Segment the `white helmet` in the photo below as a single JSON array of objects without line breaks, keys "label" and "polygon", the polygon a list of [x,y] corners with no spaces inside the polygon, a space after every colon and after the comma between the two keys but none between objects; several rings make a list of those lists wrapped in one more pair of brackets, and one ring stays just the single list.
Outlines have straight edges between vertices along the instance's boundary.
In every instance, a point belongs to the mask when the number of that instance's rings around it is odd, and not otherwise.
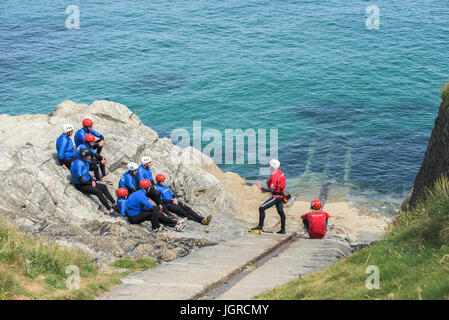
[{"label": "white helmet", "polygon": [[129,171],[133,171],[138,169],[138,164],[133,162],[131,162],[127,164],[127,170]]},{"label": "white helmet", "polygon": [[270,166],[277,170],[277,168],[278,170],[280,166],[280,162],[276,159],[271,159],[269,162]]},{"label": "white helmet", "polygon": [[148,163],[151,163],[152,161],[151,157],[147,156],[143,156],[141,159],[141,164],[144,165]]},{"label": "white helmet", "polygon": [[63,128],[63,133],[67,133],[74,130],[73,125],[69,124],[64,124],[62,128]]}]

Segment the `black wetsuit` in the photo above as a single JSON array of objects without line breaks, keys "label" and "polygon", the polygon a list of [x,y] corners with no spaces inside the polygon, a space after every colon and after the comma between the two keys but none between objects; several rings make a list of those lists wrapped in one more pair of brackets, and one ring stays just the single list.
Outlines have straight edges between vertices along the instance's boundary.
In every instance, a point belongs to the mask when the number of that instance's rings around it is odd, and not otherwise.
[{"label": "black wetsuit", "polygon": [[[263,229],[264,222],[265,216],[265,210],[275,205],[281,220],[281,232],[285,232],[285,227],[286,219],[285,214],[283,210],[283,198],[281,197],[274,197],[272,196],[259,207],[259,229]],[[273,194],[274,195],[276,195],[273,189],[267,188],[260,189],[264,192],[269,192]]]},{"label": "black wetsuit", "polygon": [[97,182],[95,187],[92,187],[92,180],[85,182],[85,181],[81,179],[82,180],[80,184],[75,184],[76,189],[86,194],[96,195],[100,201],[106,208],[108,210],[109,210],[113,207],[109,204],[108,200],[110,201],[112,205],[115,205],[115,200],[110,193],[107,187],[104,185]]},{"label": "black wetsuit", "polygon": [[[185,217],[189,220],[195,221],[196,222],[201,223],[204,218],[198,214],[189,207],[183,203],[178,201],[178,205],[173,204],[173,200],[171,200],[163,199],[162,201],[164,204],[164,208],[173,213],[174,213],[179,216]],[[170,204],[166,206],[165,207],[166,204]]]},{"label": "black wetsuit", "polygon": [[132,216],[128,216],[128,219],[131,224],[139,224],[150,219],[152,226],[153,229],[158,229],[160,226],[160,222],[171,227],[175,227],[177,223],[175,220],[169,218],[163,214],[159,212],[159,207],[153,207],[152,209],[144,208],[140,214],[138,215]]}]

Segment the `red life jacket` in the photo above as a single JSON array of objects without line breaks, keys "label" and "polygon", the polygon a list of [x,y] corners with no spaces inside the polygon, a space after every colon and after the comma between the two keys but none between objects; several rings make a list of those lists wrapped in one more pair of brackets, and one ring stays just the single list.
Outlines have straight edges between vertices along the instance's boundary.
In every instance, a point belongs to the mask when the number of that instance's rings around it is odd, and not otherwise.
[{"label": "red life jacket", "polygon": [[283,173],[280,169],[278,169],[271,175],[266,184],[268,188],[270,188],[274,190],[273,197],[275,197],[280,198],[284,196],[284,191],[286,183],[286,179],[284,174]]},{"label": "red life jacket", "polygon": [[312,239],[320,239],[324,237],[326,233],[326,219],[329,218],[329,214],[326,212],[322,211],[318,211],[316,212],[310,212],[305,214],[300,218],[304,219],[302,220],[307,219],[309,223],[309,237]]}]

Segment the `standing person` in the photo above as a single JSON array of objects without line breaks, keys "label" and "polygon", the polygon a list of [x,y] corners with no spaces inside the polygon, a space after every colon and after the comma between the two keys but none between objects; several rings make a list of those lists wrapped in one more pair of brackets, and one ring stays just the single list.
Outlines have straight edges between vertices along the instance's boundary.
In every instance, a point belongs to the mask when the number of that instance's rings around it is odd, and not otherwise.
[{"label": "standing person", "polygon": [[128,193],[131,194],[139,189],[139,183],[137,179],[138,164],[131,162],[127,164],[127,172],[124,173],[120,179],[119,184],[119,188],[123,188],[127,189]]},{"label": "standing person", "polygon": [[84,148],[79,151],[80,159],[77,159],[72,163],[70,171],[71,171],[72,179],[76,189],[82,192],[82,193],[96,195],[100,201],[113,216],[119,215],[115,209],[116,208],[114,199],[109,192],[106,186],[102,184],[98,183],[93,179],[91,177],[89,173],[89,161],[91,157],[91,152],[88,148]]},{"label": "standing person", "polygon": [[99,138],[99,140],[96,140],[93,146],[93,149],[99,154],[100,154],[104,145],[104,137],[98,132],[94,130],[93,129],[93,121],[87,118],[82,121],[83,128],[79,129],[76,133],[74,137],[76,147],[77,147],[85,142],[84,137],[86,134],[91,134],[95,137]]},{"label": "standing person", "polygon": [[171,212],[188,219],[204,225],[209,225],[212,218],[212,214],[206,217],[203,217],[198,214],[189,207],[175,198],[173,193],[170,189],[165,183],[166,177],[161,174],[157,174],[156,179],[157,183],[156,188],[161,195],[162,202],[165,207]]},{"label": "standing person", "polygon": [[152,186],[148,189],[147,196],[152,200],[159,206],[162,208],[162,203],[160,193],[156,189],[153,176],[152,175],[151,169],[150,169],[152,165],[152,158],[148,156],[143,156],[141,159],[141,164],[138,169],[137,174],[137,179],[139,183],[143,180],[146,179],[150,181]]},{"label": "standing person", "polygon": [[267,188],[264,187],[259,183],[256,184],[259,189],[263,192],[269,192],[273,195],[259,207],[259,225],[250,230],[259,230],[263,231],[263,228],[265,216],[265,210],[275,205],[281,220],[281,230],[276,233],[281,234],[285,234],[285,224],[286,220],[283,208],[285,192],[286,179],[284,173],[279,169],[280,163],[277,159],[272,159],[269,163],[272,174],[266,182]]},{"label": "standing person", "polygon": [[56,141],[56,146],[58,157],[59,162],[61,166],[65,169],[70,169],[72,162],[76,159],[75,157],[74,146],[71,138],[74,130],[72,124],[63,124],[63,132]]},{"label": "standing person", "polygon": [[161,213],[161,209],[152,205],[147,198],[146,195],[152,183],[147,179],[143,179],[139,184],[141,189],[130,195],[126,203],[128,219],[131,224],[139,224],[147,220],[151,220],[152,228],[155,233],[162,231],[163,227],[158,223],[161,222],[175,228],[175,230],[180,231],[186,226],[186,220],[181,221],[179,220],[172,220]]},{"label": "standing person", "polygon": [[[85,134],[84,137],[85,142],[77,147],[75,153],[75,157],[79,159],[79,152],[82,148],[86,148],[90,150],[92,156],[89,162],[90,164],[90,170],[95,172],[94,173],[96,180],[101,180],[106,182],[107,179],[105,166],[107,159],[96,152],[94,148],[95,141],[95,137],[91,134]],[[100,169],[103,177],[100,178]]]},{"label": "standing person", "polygon": [[312,211],[305,214],[301,216],[304,226],[308,233],[311,239],[322,239],[326,234],[328,223],[329,214],[327,212],[320,210],[322,205],[320,200],[313,200],[311,203],[311,207]]}]

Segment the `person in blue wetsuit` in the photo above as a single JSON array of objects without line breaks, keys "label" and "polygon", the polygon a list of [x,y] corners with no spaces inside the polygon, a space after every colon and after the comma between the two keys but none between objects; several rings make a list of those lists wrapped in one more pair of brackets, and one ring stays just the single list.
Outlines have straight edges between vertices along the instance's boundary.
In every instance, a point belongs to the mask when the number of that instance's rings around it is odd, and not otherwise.
[{"label": "person in blue wetsuit", "polygon": [[82,122],[83,128],[79,129],[76,133],[74,137],[76,147],[77,147],[85,142],[84,137],[86,134],[91,134],[96,137],[100,140],[96,140],[93,146],[93,147],[99,155],[100,154],[104,145],[104,137],[98,132],[94,130],[93,129],[93,121],[90,119],[85,118]]},{"label": "person in blue wetsuit", "polygon": [[59,164],[65,169],[70,169],[72,163],[75,159],[74,146],[71,138],[74,130],[72,124],[63,124],[63,132],[56,141],[56,147],[58,156]]},{"label": "person in blue wetsuit", "polygon": [[[75,151],[75,157],[79,159],[79,152],[82,148],[86,148],[90,150],[92,157],[90,161],[89,160],[90,166],[90,171],[94,171],[95,177],[98,180],[106,181],[107,179],[106,174],[105,165],[107,161],[105,157],[102,156],[95,151],[94,147],[95,137],[91,134],[87,134],[84,136],[85,142],[79,145]],[[101,180],[100,178],[100,169],[102,174]]]},{"label": "person in blue wetsuit", "polygon": [[127,215],[127,205],[126,205],[129,194],[127,189],[125,188],[118,188],[116,192],[117,194],[117,208],[122,217],[126,217]]},{"label": "person in blue wetsuit", "polygon": [[175,230],[180,231],[186,226],[186,220],[173,220],[162,214],[161,209],[151,204],[146,195],[152,183],[147,179],[143,179],[139,184],[141,189],[130,195],[126,203],[128,219],[131,224],[139,224],[147,220],[151,221],[153,232],[157,233],[163,230],[163,228],[159,222],[161,222],[175,228]]},{"label": "person in blue wetsuit", "polygon": [[165,183],[166,177],[159,173],[156,177],[157,184],[156,189],[160,192],[162,202],[165,208],[169,211],[179,216],[185,217],[189,220],[191,220],[204,225],[209,225],[212,218],[212,214],[204,218],[198,214],[189,207],[175,198],[174,194],[171,190]]},{"label": "person in blue wetsuit", "polygon": [[151,157],[147,156],[143,156],[141,159],[141,164],[138,169],[137,175],[137,179],[139,183],[143,180],[146,179],[150,181],[151,182],[151,186],[148,191],[147,196],[162,208],[162,204],[160,194],[156,189],[153,176],[152,177],[152,173],[150,169],[152,165],[152,161]]},{"label": "person in blue wetsuit", "polygon": [[134,162],[130,162],[127,166],[128,171],[123,174],[119,182],[119,188],[123,188],[127,189],[128,193],[131,194],[139,189],[139,184],[137,178],[138,165]]},{"label": "person in blue wetsuit", "polygon": [[115,200],[114,199],[105,185],[96,182],[90,175],[89,161],[91,157],[91,153],[89,149],[85,148],[79,150],[80,159],[74,160],[70,168],[72,179],[76,189],[86,194],[96,195],[100,201],[113,216],[117,216],[119,214],[116,210]]}]

